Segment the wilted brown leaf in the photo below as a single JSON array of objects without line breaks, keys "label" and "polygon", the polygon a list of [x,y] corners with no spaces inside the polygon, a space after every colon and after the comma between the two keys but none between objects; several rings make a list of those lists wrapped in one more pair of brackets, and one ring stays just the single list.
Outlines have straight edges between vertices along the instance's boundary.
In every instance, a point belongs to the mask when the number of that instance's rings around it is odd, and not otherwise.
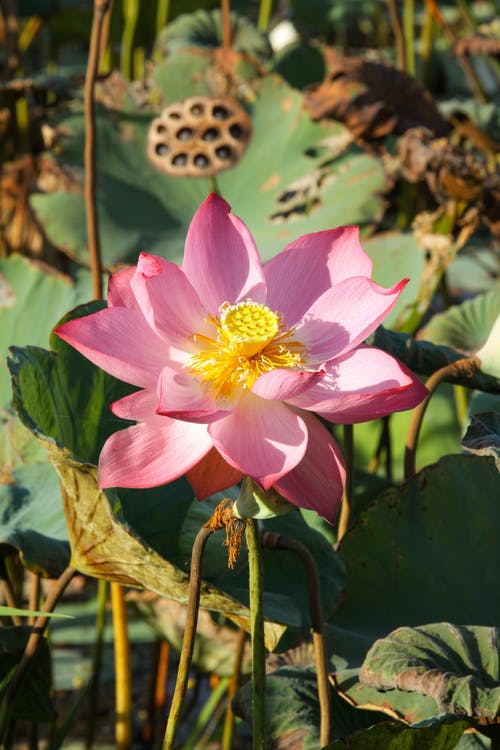
[{"label": "wilted brown leaf", "polygon": [[361,58],[349,58],[329,49],[327,56],[329,72],[325,81],[305,91],[305,106],[313,119],[332,118],[344,122],[359,139],[372,140],[384,137],[390,133],[401,134],[413,127],[425,126],[436,136],[446,135],[450,127],[441,115],[430,94],[412,77],[382,63],[369,61]]}]

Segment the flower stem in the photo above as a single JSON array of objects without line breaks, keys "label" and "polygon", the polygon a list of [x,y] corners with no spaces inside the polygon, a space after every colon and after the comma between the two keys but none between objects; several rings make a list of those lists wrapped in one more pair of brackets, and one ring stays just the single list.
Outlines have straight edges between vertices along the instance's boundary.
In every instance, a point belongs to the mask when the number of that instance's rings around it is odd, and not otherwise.
[{"label": "flower stem", "polygon": [[94,0],[94,9],[90,40],[89,54],[86,72],[84,94],[85,128],[84,168],[85,172],[85,198],[87,233],[87,238],[93,284],[93,295],[96,300],[102,298],[102,266],[99,239],[99,232],[96,199],[96,136],[94,90],[98,69],[104,23],[109,3],[105,0]]},{"label": "flower stem", "polygon": [[265,710],[265,656],[264,633],[263,596],[263,579],[261,547],[256,519],[248,518],[246,526],[246,537],[248,550],[251,636],[252,644],[252,699],[253,733],[252,750],[265,750],[266,745],[265,734],[266,719]]},{"label": "flower stem", "polygon": [[232,676],[227,689],[228,697],[228,702],[224,722],[221,746],[222,750],[232,750],[233,744],[234,722],[234,714],[232,710],[231,702],[235,695],[239,686],[241,667],[243,657],[246,634],[245,630],[240,629],[238,639]]},{"label": "flower stem", "polygon": [[431,375],[426,382],[426,386],[429,392],[428,396],[414,409],[410,422],[407,435],[406,446],[404,461],[404,475],[405,479],[409,479],[416,471],[416,453],[419,435],[424,415],[430,400],[433,394],[441,382],[448,378],[472,377],[480,370],[480,362],[476,357],[462,358],[441,368]]},{"label": "flower stem", "polygon": [[187,613],[176,684],[168,719],[163,744],[163,750],[172,750],[179,723],[183,700],[186,692],[190,667],[194,646],[200,599],[202,556],[207,541],[213,531],[206,526],[202,526],[195,539],[192,552]]},{"label": "flower stem", "polygon": [[258,17],[257,26],[260,31],[266,31],[267,27],[268,27],[272,11],[272,0],[260,0],[259,12]]},{"label": "flower stem", "polygon": [[330,692],[328,678],[328,662],[326,650],[324,631],[324,623],[321,605],[320,590],[320,580],[317,564],[307,547],[298,541],[273,532],[263,532],[262,537],[262,546],[271,549],[279,549],[292,551],[299,556],[306,570],[309,603],[314,646],[318,688],[318,695],[320,706],[320,748],[329,744],[331,728],[331,709]]},{"label": "flower stem", "polygon": [[344,437],[344,453],[346,465],[346,482],[342,500],[337,537],[337,544],[339,543],[349,528],[353,507],[354,481],[354,452],[353,425],[344,425],[343,431]]},{"label": "flower stem", "polygon": [[115,679],[116,685],[115,689],[116,717],[115,731],[116,747],[120,750],[125,750],[131,746],[131,686],[130,663],[130,651],[127,627],[127,617],[124,590],[121,584],[112,582],[111,587],[111,596],[113,620],[115,663]]}]

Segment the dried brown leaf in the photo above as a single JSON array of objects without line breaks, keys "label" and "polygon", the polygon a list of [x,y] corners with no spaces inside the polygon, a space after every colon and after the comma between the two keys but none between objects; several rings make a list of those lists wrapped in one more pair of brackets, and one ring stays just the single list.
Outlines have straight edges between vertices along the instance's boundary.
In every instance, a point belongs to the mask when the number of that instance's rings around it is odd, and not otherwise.
[{"label": "dried brown leaf", "polygon": [[305,106],[315,121],[324,118],[337,119],[345,123],[357,137],[367,140],[379,139],[391,133],[401,134],[413,127],[424,126],[437,136],[446,134],[449,130],[449,125],[441,115],[430,94],[412,77],[387,65],[358,58],[347,58],[329,49],[327,60],[330,70],[325,81],[305,91]]}]

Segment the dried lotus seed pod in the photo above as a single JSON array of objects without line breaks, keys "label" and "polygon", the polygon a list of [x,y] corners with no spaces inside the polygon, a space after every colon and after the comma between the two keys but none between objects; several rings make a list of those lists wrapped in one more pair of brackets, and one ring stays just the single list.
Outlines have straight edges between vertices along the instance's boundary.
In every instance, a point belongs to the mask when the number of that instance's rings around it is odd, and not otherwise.
[{"label": "dried lotus seed pod", "polygon": [[169,105],[150,125],[147,142],[147,156],[155,167],[168,175],[209,177],[238,163],[247,146],[252,132],[251,121],[247,113],[235,99],[226,96],[216,97],[205,97],[199,96]]}]

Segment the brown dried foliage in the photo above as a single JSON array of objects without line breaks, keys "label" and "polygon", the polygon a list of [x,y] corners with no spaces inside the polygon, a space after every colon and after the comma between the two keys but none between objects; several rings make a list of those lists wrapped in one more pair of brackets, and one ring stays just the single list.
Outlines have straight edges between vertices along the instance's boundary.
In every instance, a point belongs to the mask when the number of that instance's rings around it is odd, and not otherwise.
[{"label": "brown dried foliage", "polygon": [[305,106],[314,120],[329,118],[340,120],[346,124],[356,137],[368,141],[382,138],[391,133],[400,134],[413,127],[424,126],[437,136],[445,135],[449,130],[449,125],[441,115],[430,94],[414,79],[406,74],[382,63],[369,61],[361,58],[347,58],[329,49],[327,57],[329,72],[324,81],[307,89],[305,93]]}]

